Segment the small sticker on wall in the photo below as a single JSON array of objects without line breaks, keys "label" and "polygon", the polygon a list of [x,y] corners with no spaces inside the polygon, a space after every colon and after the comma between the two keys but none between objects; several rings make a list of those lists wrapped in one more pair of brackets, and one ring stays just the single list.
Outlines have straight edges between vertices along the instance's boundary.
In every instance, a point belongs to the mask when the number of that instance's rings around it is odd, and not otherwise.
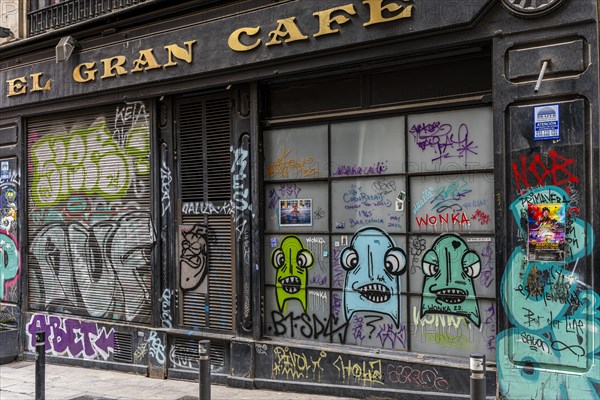
[{"label": "small sticker on wall", "polygon": [[489,237],[469,237],[471,238],[466,238],[466,242],[490,242],[493,240]]},{"label": "small sticker on wall", "polygon": [[271,239],[271,247],[273,248],[277,247],[277,238],[273,237]]},{"label": "small sticker on wall", "polygon": [[324,258],[328,256],[328,251],[324,251],[323,254],[323,256]]},{"label": "small sticker on wall", "polygon": [[348,237],[344,235],[345,236],[341,236],[341,245],[343,246],[347,246],[348,244]]},{"label": "small sticker on wall", "polygon": [[0,173],[0,180],[2,181],[6,181],[10,180],[10,169],[9,162],[7,161],[3,161],[1,162]]},{"label": "small sticker on wall", "polygon": [[534,140],[560,140],[559,104],[551,104],[553,105],[534,106]]},{"label": "small sticker on wall", "polygon": [[336,222],[335,227],[337,229],[343,229],[345,228],[345,224],[342,222]]},{"label": "small sticker on wall", "polygon": [[340,242],[339,241],[335,241],[334,243],[334,247],[340,247]]}]

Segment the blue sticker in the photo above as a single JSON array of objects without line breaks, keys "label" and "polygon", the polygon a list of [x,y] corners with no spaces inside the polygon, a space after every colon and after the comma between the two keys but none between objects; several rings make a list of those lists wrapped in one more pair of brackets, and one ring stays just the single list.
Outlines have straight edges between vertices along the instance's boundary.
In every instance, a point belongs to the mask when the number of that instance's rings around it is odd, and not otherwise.
[{"label": "blue sticker", "polygon": [[271,247],[273,248],[277,247],[277,238],[273,237],[272,239],[271,237]]},{"label": "blue sticker", "polygon": [[534,106],[534,140],[556,140],[560,139],[559,104],[554,104],[552,105]]}]

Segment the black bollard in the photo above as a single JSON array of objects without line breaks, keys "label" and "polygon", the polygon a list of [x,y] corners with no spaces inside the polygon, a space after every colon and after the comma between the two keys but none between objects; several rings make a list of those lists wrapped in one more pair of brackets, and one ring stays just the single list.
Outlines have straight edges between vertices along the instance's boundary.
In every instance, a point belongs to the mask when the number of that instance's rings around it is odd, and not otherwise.
[{"label": "black bollard", "polygon": [[486,370],[485,359],[485,355],[477,353],[470,355],[470,400],[485,400],[486,396],[486,378],[485,374]]},{"label": "black bollard", "polygon": [[35,381],[35,400],[45,400],[45,332],[36,332],[36,358]]},{"label": "black bollard", "polygon": [[210,348],[210,340],[199,340],[199,400],[211,400],[211,381]]}]

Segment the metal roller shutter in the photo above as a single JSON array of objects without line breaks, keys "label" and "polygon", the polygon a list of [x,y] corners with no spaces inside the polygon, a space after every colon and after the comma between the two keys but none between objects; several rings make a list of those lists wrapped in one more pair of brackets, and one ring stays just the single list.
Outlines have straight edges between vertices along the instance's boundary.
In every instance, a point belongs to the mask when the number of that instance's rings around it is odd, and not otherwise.
[{"label": "metal roller shutter", "polygon": [[[228,331],[233,331],[233,276],[234,255],[233,240],[233,225],[231,201],[231,154],[230,149],[232,124],[231,105],[229,97],[198,97],[180,100],[177,107],[177,116],[180,163],[181,197],[183,204],[195,204],[193,213],[182,210],[182,214],[178,245],[181,304],[180,314],[182,323],[186,326]],[[207,254],[201,254],[206,260],[206,266],[201,278],[197,267],[194,275],[198,277],[197,282],[188,286],[184,279],[189,270],[185,263],[192,247],[200,248],[198,244],[186,239],[192,237],[198,238],[201,233],[205,237],[200,240],[206,247]]]},{"label": "metal roller shutter", "polygon": [[143,102],[131,102],[74,113],[36,118],[28,121],[28,182],[29,302],[32,309],[53,312],[62,312],[89,317],[145,323],[151,322],[151,281],[150,254],[155,238],[150,211],[150,108]]}]

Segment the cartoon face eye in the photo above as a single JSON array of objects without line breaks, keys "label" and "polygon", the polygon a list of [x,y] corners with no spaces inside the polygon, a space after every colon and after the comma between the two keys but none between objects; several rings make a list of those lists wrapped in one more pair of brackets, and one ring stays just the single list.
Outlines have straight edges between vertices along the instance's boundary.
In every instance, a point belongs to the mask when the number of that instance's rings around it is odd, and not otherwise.
[{"label": "cartoon face eye", "polygon": [[480,259],[477,253],[473,251],[468,251],[463,255],[462,260],[462,268],[464,273],[468,276],[472,278],[476,278],[480,274],[481,266]]},{"label": "cartoon face eye", "polygon": [[313,263],[313,257],[311,253],[307,250],[303,249],[303,250],[299,251],[296,258],[297,266],[301,268],[306,268],[310,267]]},{"label": "cartoon face eye", "polygon": [[274,251],[272,255],[271,260],[273,266],[278,269],[284,266],[285,264],[285,259],[284,252],[279,248]]},{"label": "cartoon face eye", "polygon": [[433,276],[439,274],[439,262],[436,251],[430,250],[425,253],[423,257],[422,262],[423,273],[427,276]]},{"label": "cartoon face eye", "polygon": [[359,257],[357,251],[352,247],[348,247],[344,249],[341,255],[341,264],[343,268],[347,270],[351,270],[357,267],[359,261]]},{"label": "cartoon face eye", "polygon": [[385,259],[385,267],[387,272],[392,275],[397,276],[401,275],[404,272],[406,263],[406,257],[404,251],[398,248],[391,248],[386,252]]}]

